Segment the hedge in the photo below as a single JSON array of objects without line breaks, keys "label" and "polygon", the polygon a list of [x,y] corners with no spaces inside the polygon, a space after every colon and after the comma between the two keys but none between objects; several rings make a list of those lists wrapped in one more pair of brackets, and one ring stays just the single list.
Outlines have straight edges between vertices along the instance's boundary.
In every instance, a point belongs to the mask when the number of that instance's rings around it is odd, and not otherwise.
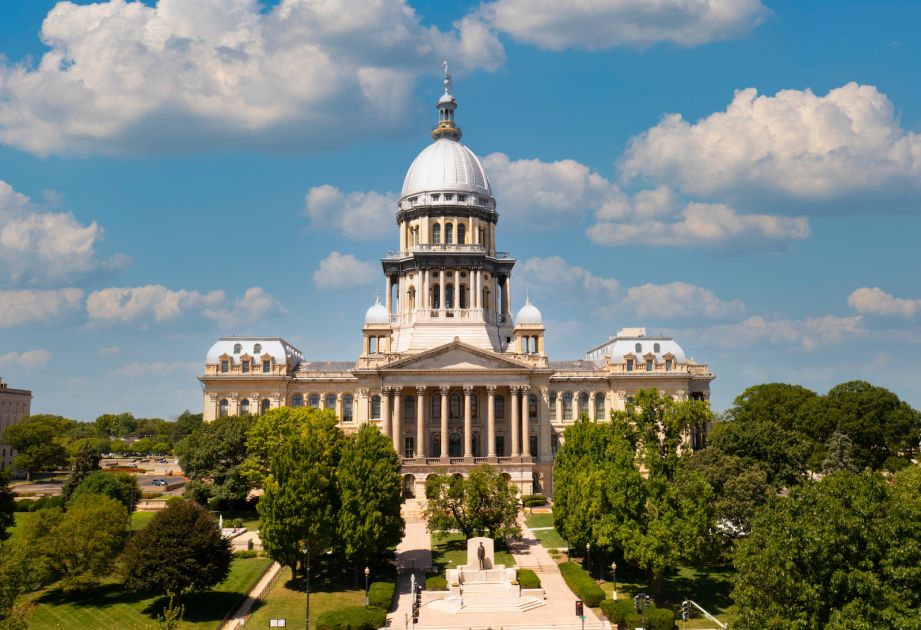
[{"label": "hedge", "polygon": [[605,594],[592,577],[587,574],[578,564],[570,562],[566,562],[559,565],[560,570],[563,577],[567,584],[574,594],[582,600],[587,607],[597,607],[605,598]]},{"label": "hedge", "polygon": [[448,590],[447,581],[445,576],[440,574],[432,574],[426,576],[425,584],[426,590],[441,591]]},{"label": "hedge", "polygon": [[522,496],[522,504],[526,507],[537,507],[546,505],[548,501],[547,497],[541,494],[534,494],[530,495],[526,495]]},{"label": "hedge", "polygon": [[62,507],[62,499],[58,496],[48,496],[35,499],[21,499],[16,501],[15,512],[34,512],[46,508]]},{"label": "hedge", "polygon": [[[607,619],[613,623],[632,629],[643,626],[643,617],[637,613],[632,600],[605,600],[601,605],[601,609]],[[673,630],[675,626],[675,616],[673,611],[652,606],[645,611],[645,630]]]},{"label": "hedge", "polygon": [[534,571],[529,569],[519,569],[517,575],[520,587],[523,589],[534,589],[541,588],[541,583],[540,579]]},{"label": "hedge", "polygon": [[369,592],[369,605],[373,607],[389,610],[393,602],[395,591],[395,583],[386,581],[376,581],[370,585]]},{"label": "hedge", "polygon": [[378,630],[386,625],[386,611],[380,608],[370,607],[366,609],[362,606],[347,607],[329,611],[320,615],[315,630]]}]

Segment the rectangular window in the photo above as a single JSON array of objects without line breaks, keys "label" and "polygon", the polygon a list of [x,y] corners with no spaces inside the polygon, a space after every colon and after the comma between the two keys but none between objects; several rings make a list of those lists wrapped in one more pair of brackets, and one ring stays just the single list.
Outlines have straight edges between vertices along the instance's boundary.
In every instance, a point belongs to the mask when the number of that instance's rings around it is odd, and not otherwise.
[{"label": "rectangular window", "polygon": [[250,365],[248,361],[244,361],[243,363],[242,361],[242,372],[245,373],[249,373],[250,371]]},{"label": "rectangular window", "polygon": [[535,458],[539,457],[538,446],[538,436],[532,434],[529,438],[529,447],[531,456]]},{"label": "rectangular window", "polygon": [[220,370],[223,373],[227,373],[229,370],[229,362],[225,360],[221,361],[221,365]]},{"label": "rectangular window", "polygon": [[409,420],[414,420],[416,411],[415,409],[416,405],[415,401],[415,397],[411,396],[406,396],[404,399],[404,419]]},{"label": "rectangular window", "polygon": [[554,457],[559,449],[559,435],[555,432],[551,434],[551,455]]},{"label": "rectangular window", "polygon": [[269,361],[263,361],[262,364],[262,372],[266,374],[270,373],[271,369],[271,362]]},{"label": "rectangular window", "polygon": [[351,395],[348,395],[343,398],[343,413],[342,422],[352,422],[353,418],[353,399]]},{"label": "rectangular window", "polygon": [[459,194],[458,197],[458,202],[460,202],[462,203],[466,201],[466,195],[462,194]]},{"label": "rectangular window", "polygon": [[665,362],[665,367],[666,371],[671,371],[672,369],[672,360],[668,358]]},{"label": "rectangular window", "polygon": [[496,436],[496,455],[499,457],[505,457],[504,442],[504,436]]},{"label": "rectangular window", "polygon": [[405,437],[404,442],[404,457],[409,458],[414,458],[415,456],[414,441],[414,437]]},{"label": "rectangular window", "polygon": [[550,395],[549,399],[550,415],[552,421],[558,421],[557,400],[557,396],[555,393]]},{"label": "rectangular window", "polygon": [[449,200],[447,201],[453,200],[453,194],[451,193],[446,193],[445,196],[445,200]]},{"label": "rectangular window", "polygon": [[495,403],[494,410],[496,419],[505,419],[505,401],[503,396],[496,395],[495,399]]},{"label": "rectangular window", "polygon": [[647,373],[648,372],[652,372],[653,370],[653,360],[649,359],[648,359],[645,364]]},{"label": "rectangular window", "polygon": [[631,360],[627,360],[626,363],[626,371],[628,372],[632,372],[633,370],[633,361]]}]

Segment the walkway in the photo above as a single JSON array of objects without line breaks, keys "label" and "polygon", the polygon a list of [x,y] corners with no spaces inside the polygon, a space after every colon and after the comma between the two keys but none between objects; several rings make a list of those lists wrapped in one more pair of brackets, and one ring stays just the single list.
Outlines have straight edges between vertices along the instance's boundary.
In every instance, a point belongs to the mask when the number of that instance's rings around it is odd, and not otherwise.
[{"label": "walkway", "polygon": [[241,627],[255,604],[274,581],[281,570],[283,566],[276,562],[273,562],[254,587],[249,592],[246,598],[235,612],[222,627],[221,630],[236,630]]},{"label": "walkway", "polygon": [[[424,583],[426,569],[432,565],[431,540],[424,520],[418,515],[419,511],[415,500],[407,500],[403,510],[406,521],[404,538],[397,546],[397,562],[399,569],[397,584],[398,599],[396,609],[388,614],[389,628],[402,628],[411,627],[412,597],[410,590],[411,574],[415,572],[417,583]],[[417,623],[416,628],[421,627]]]}]

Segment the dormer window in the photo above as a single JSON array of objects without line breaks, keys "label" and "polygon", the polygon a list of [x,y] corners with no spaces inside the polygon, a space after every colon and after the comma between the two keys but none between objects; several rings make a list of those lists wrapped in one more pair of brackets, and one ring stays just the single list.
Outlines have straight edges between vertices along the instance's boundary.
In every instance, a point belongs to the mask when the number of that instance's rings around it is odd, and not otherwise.
[{"label": "dormer window", "polygon": [[266,374],[270,373],[271,369],[271,362],[268,360],[266,360],[262,362],[262,372]]},{"label": "dormer window", "polygon": [[240,354],[242,351],[242,345],[238,343],[234,345],[233,350],[234,354]]},{"label": "dormer window", "polygon": [[634,371],[634,363],[632,359],[628,359],[626,362],[626,372],[630,372]]},{"label": "dormer window", "polygon": [[254,345],[254,354],[258,354],[262,352],[262,348],[261,344],[258,343]]},{"label": "dormer window", "polygon": [[435,201],[439,201],[440,199],[440,193],[435,193],[433,194],[432,195],[432,200]]},{"label": "dormer window", "polygon": [[670,359],[666,359],[665,362],[665,367],[666,371],[672,371],[673,367],[673,361]]},{"label": "dormer window", "polygon": [[654,367],[653,360],[651,359],[646,359],[645,366],[647,372],[652,372]]},{"label": "dormer window", "polygon": [[220,365],[220,369],[221,373],[225,373],[229,372],[229,361],[227,360],[222,360]]},{"label": "dormer window", "polygon": [[249,373],[250,371],[250,362],[248,361],[243,361],[242,364],[242,372],[245,373]]}]

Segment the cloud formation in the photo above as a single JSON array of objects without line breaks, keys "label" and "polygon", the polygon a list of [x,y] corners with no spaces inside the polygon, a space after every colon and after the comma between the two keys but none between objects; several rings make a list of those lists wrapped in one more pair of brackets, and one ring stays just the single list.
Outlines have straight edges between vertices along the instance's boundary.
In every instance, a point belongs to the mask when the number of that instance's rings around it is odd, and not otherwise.
[{"label": "cloud formation", "polygon": [[861,316],[842,317],[830,315],[815,317],[808,317],[801,320],[754,315],[738,323],[716,325],[703,332],[702,336],[706,342],[720,348],[731,349],[761,345],[800,347],[805,350],[812,350],[832,344],[839,344],[852,339],[866,335],[869,331],[863,326]]},{"label": "cloud formation", "polygon": [[235,301],[232,306],[220,308],[205,308],[204,313],[205,317],[213,320],[224,329],[237,325],[254,323],[269,315],[288,313],[285,307],[269,293],[260,287],[250,287],[245,292],[243,296]]},{"label": "cloud formation", "polygon": [[521,267],[527,281],[546,296],[558,296],[569,293],[605,300],[617,300],[622,294],[620,283],[616,279],[597,276],[583,267],[571,264],[558,255],[550,257],[534,257],[524,261]]},{"label": "cloud formation", "polygon": [[85,225],[80,223],[71,212],[44,212],[25,195],[18,193],[7,183],[0,179],[0,283],[15,285],[45,285],[70,281],[101,269],[116,270],[128,264],[128,258],[120,254],[108,259],[98,258],[96,246],[103,236],[103,229],[95,222]]},{"label": "cloud formation", "polygon": [[861,287],[852,292],[848,298],[848,305],[859,313],[887,316],[896,316],[908,319],[912,318],[921,311],[921,299],[913,299],[897,298],[877,287],[870,288],[866,287]]},{"label": "cloud formation", "polygon": [[378,266],[371,262],[361,260],[350,254],[344,254],[334,251],[320,262],[318,269],[314,271],[312,277],[317,288],[324,291],[346,289],[362,286],[372,285],[379,278],[380,270]]},{"label": "cloud formation", "polygon": [[79,310],[83,304],[83,291],[78,288],[66,288],[57,290],[14,290],[0,291],[0,327],[7,327],[28,324],[32,325],[49,323],[56,320],[65,314]]},{"label": "cloud formation", "polygon": [[888,193],[905,188],[918,191],[921,174],[921,135],[901,129],[889,99],[873,86],[850,83],[818,97],[809,90],[783,90],[772,96],[759,96],[754,88],[738,91],[725,111],[716,113],[690,124],[679,114],[666,115],[659,124],[632,139],[620,165],[625,176],[672,186],[688,194],[755,197],[761,191],[781,192],[796,199],[818,201],[841,200],[856,192]]},{"label": "cloud formation", "polygon": [[254,147],[273,150],[313,150],[358,137],[371,131],[393,130],[403,122],[415,81],[421,76],[438,72],[433,60],[448,49],[454,71],[491,70],[505,63],[504,51],[494,32],[472,15],[458,21],[449,33],[424,25],[405,0],[376,0],[357,6],[346,0],[315,2],[284,0],[268,10],[258,0],[160,0],[152,4],[114,0],[90,4],[58,3],[43,20],[41,39],[50,48],[35,67],[0,62],[0,141],[39,155],[77,153],[144,153]]},{"label": "cloud formation", "polygon": [[32,350],[20,353],[12,352],[0,355],[0,366],[5,367],[20,367],[28,369],[32,369],[43,366],[49,362],[52,355],[46,350],[41,349],[37,350]]},{"label": "cloud formation", "polygon": [[157,375],[174,374],[179,373],[185,375],[195,375],[200,371],[201,367],[200,363],[178,361],[174,362],[155,361],[153,362],[140,362],[136,361],[123,365],[116,369],[106,372],[106,377],[117,377],[134,378],[147,377],[153,375]]},{"label": "cloud formation", "polygon": [[744,35],[760,23],[769,12],[759,0],[698,0],[690,3],[685,0],[585,0],[575,3],[563,3],[550,0],[498,0],[484,6],[484,12],[492,26],[519,40],[552,50],[571,48],[588,49],[609,49],[617,47],[641,48],[663,41],[688,47]]},{"label": "cloud formation", "polygon": [[650,317],[666,318],[670,320],[692,318],[724,319],[737,317],[748,311],[741,301],[735,300],[725,301],[720,299],[710,290],[688,283],[680,281],[658,285],[649,283],[627,289],[626,296],[617,306],[631,310],[639,317],[645,318]]},{"label": "cloud formation", "polygon": [[374,191],[345,193],[332,185],[321,185],[310,189],[305,197],[305,214],[310,220],[313,229],[333,228],[351,240],[372,240],[391,239],[394,231],[397,197],[394,193],[381,193]]}]

